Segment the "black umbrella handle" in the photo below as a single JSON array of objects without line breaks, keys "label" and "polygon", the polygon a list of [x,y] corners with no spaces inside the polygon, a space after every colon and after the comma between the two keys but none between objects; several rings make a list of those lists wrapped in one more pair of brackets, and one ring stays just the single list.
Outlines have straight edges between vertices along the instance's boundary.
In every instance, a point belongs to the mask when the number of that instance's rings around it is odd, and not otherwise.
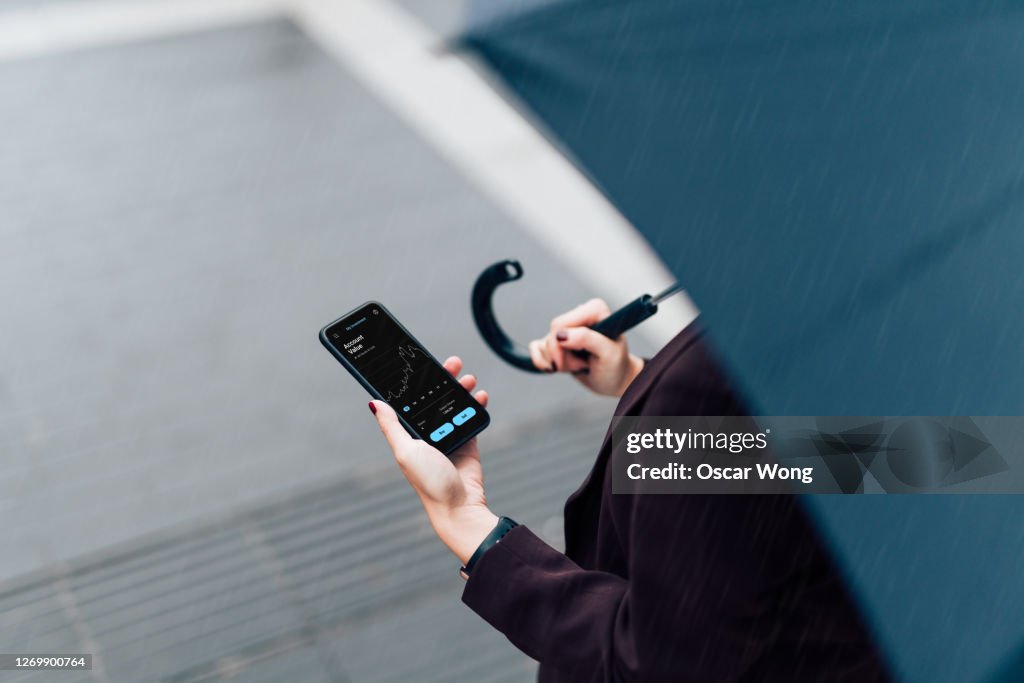
[{"label": "black umbrella handle", "polygon": [[[528,372],[539,373],[543,372],[534,365],[527,349],[510,338],[499,325],[494,314],[492,301],[495,290],[502,284],[520,279],[524,273],[520,262],[513,260],[505,260],[493,264],[485,269],[476,280],[472,291],[471,304],[474,320],[485,342],[501,358],[515,367]],[[657,304],[650,295],[644,294],[590,327],[610,339],[615,339],[628,330],[646,320],[658,311]],[[585,351],[573,351],[577,357],[585,358],[590,355]]]}]

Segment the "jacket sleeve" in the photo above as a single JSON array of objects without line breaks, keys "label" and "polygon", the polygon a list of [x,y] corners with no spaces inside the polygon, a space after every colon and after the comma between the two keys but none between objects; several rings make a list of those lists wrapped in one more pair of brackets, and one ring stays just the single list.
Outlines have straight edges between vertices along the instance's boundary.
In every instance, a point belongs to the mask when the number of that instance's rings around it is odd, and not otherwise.
[{"label": "jacket sleeve", "polygon": [[770,616],[763,588],[773,580],[765,574],[787,571],[778,561],[796,562],[797,557],[766,557],[764,551],[772,546],[763,522],[792,514],[792,503],[773,496],[647,496],[616,496],[616,503],[628,506],[620,520],[630,524],[628,579],[608,572],[584,570],[524,527],[516,528],[480,559],[464,590],[463,601],[507,637],[523,652],[575,681],[667,681],[678,682],[707,680],[712,673],[718,682],[738,678],[763,651],[767,643],[750,637],[751,633],[770,633],[769,624],[757,624]]}]

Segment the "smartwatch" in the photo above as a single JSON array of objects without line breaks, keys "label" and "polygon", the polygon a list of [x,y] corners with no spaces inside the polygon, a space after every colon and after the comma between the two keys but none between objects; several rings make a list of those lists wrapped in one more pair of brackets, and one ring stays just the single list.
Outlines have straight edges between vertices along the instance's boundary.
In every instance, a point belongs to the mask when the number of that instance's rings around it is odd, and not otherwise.
[{"label": "smartwatch", "polygon": [[471,572],[481,557],[492,547],[497,544],[513,529],[518,526],[518,523],[507,517],[501,517],[495,527],[481,543],[473,554],[466,563],[465,566],[460,567],[459,574],[464,579],[468,579]]}]

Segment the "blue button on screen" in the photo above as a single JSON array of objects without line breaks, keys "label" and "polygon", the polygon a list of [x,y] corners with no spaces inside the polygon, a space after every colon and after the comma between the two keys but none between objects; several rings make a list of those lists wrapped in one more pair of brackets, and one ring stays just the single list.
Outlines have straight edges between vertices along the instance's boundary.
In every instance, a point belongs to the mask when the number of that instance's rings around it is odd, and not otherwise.
[{"label": "blue button on screen", "polygon": [[476,415],[476,410],[472,407],[468,407],[461,412],[453,418],[454,424],[458,426],[463,424],[469,420]]},{"label": "blue button on screen", "polygon": [[438,442],[446,436],[454,431],[454,428],[451,423],[446,422],[431,433],[430,436],[431,441]]}]

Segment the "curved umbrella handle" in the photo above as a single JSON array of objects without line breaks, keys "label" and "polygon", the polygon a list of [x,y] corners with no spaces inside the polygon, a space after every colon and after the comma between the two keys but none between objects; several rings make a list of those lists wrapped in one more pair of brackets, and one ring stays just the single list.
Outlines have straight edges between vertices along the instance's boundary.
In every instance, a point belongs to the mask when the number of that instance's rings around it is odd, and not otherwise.
[{"label": "curved umbrella handle", "polygon": [[[518,344],[505,333],[495,318],[492,302],[494,292],[500,285],[520,279],[524,273],[520,262],[513,260],[503,260],[488,266],[477,278],[472,291],[471,304],[474,320],[485,342],[500,357],[511,365],[527,372],[542,373],[533,363],[526,348]],[[621,334],[657,313],[659,301],[680,290],[676,285],[656,297],[644,294],[611,314],[590,328],[612,339],[618,338]],[[574,355],[585,358],[589,355],[586,351],[573,351]]]},{"label": "curved umbrella handle", "polygon": [[515,367],[528,372],[540,373],[543,372],[534,365],[527,350],[509,337],[498,323],[495,317],[492,304],[493,295],[498,286],[522,278],[523,272],[521,264],[514,260],[505,260],[493,264],[485,269],[478,277],[473,287],[471,298],[471,306],[474,320],[480,333],[487,344],[498,356]]}]

